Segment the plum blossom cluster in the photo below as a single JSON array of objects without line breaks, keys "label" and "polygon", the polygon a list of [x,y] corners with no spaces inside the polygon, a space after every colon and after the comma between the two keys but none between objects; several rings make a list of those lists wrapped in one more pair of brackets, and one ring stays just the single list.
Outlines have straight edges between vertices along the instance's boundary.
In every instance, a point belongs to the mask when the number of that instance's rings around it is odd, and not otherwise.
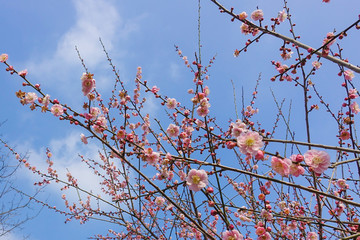
[{"label": "plum blossom cluster", "polygon": [[194,103],[192,104],[198,105],[198,106],[196,110],[197,114],[201,117],[204,117],[208,115],[210,111],[209,109],[210,107],[209,99],[207,98],[210,92],[208,87],[204,87],[203,92],[199,93],[198,93],[190,100]]},{"label": "plum blossom cluster", "polygon": [[323,50],[322,54],[323,56],[327,56],[329,54],[331,45],[333,45],[335,42],[334,36],[335,36],[333,32],[329,32],[326,37],[323,41]]},{"label": "plum blossom cluster", "polygon": [[158,163],[158,162],[160,158],[160,154],[158,152],[154,152],[153,149],[149,148],[147,148],[144,153],[144,155],[145,161],[151,165],[156,165],[154,164]]},{"label": "plum blossom cluster", "polygon": [[89,94],[95,87],[95,79],[93,78],[94,74],[88,73],[83,73],[82,77],[81,75],[82,87],[82,91],[84,95],[85,96]]},{"label": "plum blossom cluster", "polygon": [[231,135],[237,139],[237,145],[239,148],[240,152],[250,157],[255,156],[258,152],[264,145],[263,140],[262,142],[263,138],[258,132],[252,131],[247,129],[245,123],[238,119],[236,122],[231,124]]},{"label": "plum blossom cluster", "polygon": [[239,233],[240,232],[236,230],[232,230],[230,231],[226,231],[222,233],[222,240],[243,240],[243,235]]},{"label": "plum blossom cluster", "polygon": [[281,76],[280,81],[286,80],[290,82],[291,80],[292,82],[292,77],[290,75],[286,74],[286,71],[290,70],[289,69],[289,68],[286,64],[282,64],[279,62],[274,62],[276,63],[272,63],[274,64],[276,69],[279,73]]},{"label": "plum blossom cluster", "polygon": [[248,24],[244,23],[242,23],[242,25],[240,27],[242,33],[246,35],[249,34],[253,34],[251,35],[256,36],[259,32],[259,30],[258,29],[253,27]]},{"label": "plum blossom cluster", "polygon": [[[306,57],[297,49],[296,42],[300,39],[294,34],[294,45],[290,46],[286,40],[280,48],[281,59],[289,62],[294,60],[298,63],[289,66],[277,61],[272,62],[281,80],[285,80],[301,89],[301,101],[305,101],[305,115],[309,117],[312,109],[324,106],[338,125],[334,136],[340,147],[329,146],[300,141],[300,137],[294,133],[292,122],[285,120],[286,128],[279,124],[286,118],[284,105],[278,105],[273,128],[262,122],[269,119],[269,115],[261,116],[255,105],[257,95],[257,86],[254,91],[249,106],[244,105],[239,118],[224,129],[214,116],[210,116],[210,90],[203,82],[209,78],[207,72],[212,63],[212,58],[207,67],[203,67],[198,58],[190,65],[187,57],[176,47],[177,53],[194,76],[193,81],[196,88],[187,91],[191,96],[191,106],[180,105],[181,98],[165,97],[157,86],[149,85],[143,80],[141,67],[137,68],[132,92],[120,79],[110,57],[107,57],[115,75],[115,87],[108,101],[104,99],[95,87],[94,74],[86,72],[81,77],[82,92],[86,99],[80,111],[54,99],[41,90],[39,85],[28,82],[27,70],[18,72],[7,63],[9,57],[5,54],[0,55],[0,62],[4,63],[11,74],[16,73],[31,91],[16,93],[22,104],[28,104],[33,109],[39,108],[43,112],[49,112],[60,120],[69,122],[84,130],[78,139],[86,145],[91,141],[102,144],[98,159],[90,159],[80,155],[81,162],[99,178],[100,194],[84,190],[75,175],[68,171],[64,177],[57,173],[54,162],[50,160],[51,153],[47,152],[46,162],[49,166],[43,172],[16,154],[16,159],[41,178],[37,185],[63,183],[60,189],[64,192],[73,187],[79,195],[79,201],[70,201],[65,194],[61,194],[67,210],[63,212],[67,221],[74,219],[84,223],[94,218],[118,224],[116,230],[109,229],[107,236],[98,235],[96,239],[217,239],[232,240],[257,239],[325,239],[330,232],[336,239],[345,238],[358,233],[360,220],[357,186],[357,157],[351,159],[350,155],[358,154],[355,125],[360,106],[354,101],[360,96],[356,88],[355,71],[341,68],[339,76],[344,78],[345,98],[337,114],[325,101],[311,82],[325,58],[318,57],[307,70],[299,58],[309,60],[314,52],[310,48]],[[260,8],[249,14],[242,12],[238,15],[220,8],[223,12],[232,14],[233,20],[238,19],[242,22],[241,30],[245,34],[257,35],[263,29],[264,13]],[[149,93],[165,109],[168,122],[164,123],[153,117],[144,106],[148,98],[141,98],[142,92]],[[267,31],[273,31],[276,26],[287,19],[291,22],[290,10],[285,3],[284,10],[280,11]],[[330,53],[329,47],[335,42],[334,33],[329,33],[323,42],[323,56]],[[329,152],[309,148],[332,149],[336,158],[332,166],[333,174],[329,174],[330,158]],[[245,47],[259,39],[262,35],[248,41]],[[315,132],[310,123],[308,137]],[[286,130],[286,137],[281,134],[282,130]],[[301,68],[302,75],[295,71]],[[286,179],[277,179],[277,174]],[[240,55],[238,49],[234,55]],[[289,69],[294,76],[289,76]]]},{"label": "plum blossom cluster", "polygon": [[327,170],[330,165],[330,158],[329,154],[323,151],[312,149],[314,150],[309,150],[303,155],[298,154],[296,155],[290,155],[290,159],[286,158],[272,157],[271,161],[271,165],[272,169],[283,177],[288,177],[291,175],[298,177],[304,174],[305,170],[300,164],[304,159],[310,171],[314,172],[319,177],[323,172]]}]

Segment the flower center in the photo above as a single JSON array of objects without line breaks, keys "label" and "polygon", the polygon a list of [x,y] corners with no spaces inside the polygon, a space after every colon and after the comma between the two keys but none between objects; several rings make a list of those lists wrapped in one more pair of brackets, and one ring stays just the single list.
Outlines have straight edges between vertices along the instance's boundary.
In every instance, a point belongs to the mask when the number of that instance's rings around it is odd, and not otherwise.
[{"label": "flower center", "polygon": [[245,145],[249,147],[250,147],[254,145],[255,141],[253,138],[248,138],[247,140],[246,138]]},{"label": "flower center", "polygon": [[235,237],[231,236],[227,239],[230,240],[236,240]]},{"label": "flower center", "polygon": [[318,164],[322,163],[322,159],[318,157],[314,157],[313,159],[313,163],[317,165],[320,165]]},{"label": "flower center", "polygon": [[194,175],[193,177],[192,175],[192,180],[194,184],[199,184],[201,179],[200,178],[198,175]]}]

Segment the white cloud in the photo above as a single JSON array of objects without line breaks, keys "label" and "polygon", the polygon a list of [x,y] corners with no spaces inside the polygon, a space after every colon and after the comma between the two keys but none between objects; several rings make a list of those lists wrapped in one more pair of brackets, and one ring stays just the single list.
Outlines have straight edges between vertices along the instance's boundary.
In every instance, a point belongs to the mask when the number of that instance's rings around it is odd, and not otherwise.
[{"label": "white cloud", "polygon": [[[159,100],[154,98],[153,95],[154,94],[145,94],[146,102],[144,103],[144,107],[142,110],[142,114],[144,115],[149,114],[151,120],[152,119],[156,118],[156,117],[158,113],[160,102]],[[161,92],[161,89],[160,90]]]},{"label": "white cloud", "polygon": [[[26,65],[30,71],[31,74],[45,83],[50,83],[53,88],[58,90],[65,95],[73,96],[75,91],[80,93],[80,77],[83,70],[75,48],[77,46],[83,59],[90,72],[93,72],[106,69],[109,73],[107,60],[98,38],[101,38],[107,50],[110,51],[117,45],[119,40],[127,39],[130,33],[137,30],[137,24],[133,19],[125,21],[121,17],[113,0],[105,0],[101,1],[95,0],[73,0],[74,6],[76,13],[76,19],[73,25],[60,37],[56,48],[50,55],[42,56],[42,59],[30,59]],[[97,87],[105,88],[112,87],[113,80],[103,79],[97,82]],[[125,54],[123,53],[128,50],[124,49],[116,49],[116,56],[118,57]],[[74,80],[79,80],[78,86],[73,84]],[[73,87],[69,88],[70,82]]]},{"label": "white cloud", "polygon": [[[80,140],[80,132],[74,132],[61,139],[55,139],[51,140],[48,147],[52,154],[51,160],[55,163],[52,168],[56,170],[61,180],[67,181],[66,173],[70,172],[72,176],[78,180],[79,187],[94,194],[95,196],[99,195],[106,200],[111,202],[111,198],[102,192],[100,183],[103,179],[94,174],[93,170],[89,168],[87,164],[81,161],[80,155],[84,156],[84,159],[92,159],[99,163],[103,162],[99,159],[99,152],[100,148],[89,140],[89,145],[84,145]],[[43,172],[47,173],[48,164],[46,162],[46,148],[36,148],[25,142],[18,151],[28,151],[29,156],[28,160],[30,164]],[[62,191],[59,190],[64,185],[60,183],[55,183],[54,181],[45,188],[46,192],[56,196],[60,200],[61,194],[66,194],[67,198],[70,202],[78,202],[79,198],[78,193],[80,193],[81,200],[86,201],[86,194],[79,192],[73,189]],[[39,181],[39,176],[28,170],[29,169],[22,168],[18,177],[28,182],[33,183]],[[99,204],[103,209],[107,209],[109,206]]]},{"label": "white cloud", "polygon": [[56,51],[55,56],[67,63],[79,62],[77,55],[74,49],[74,46],[78,46],[89,67],[92,67],[99,63],[104,57],[102,50],[99,43],[99,37],[101,37],[108,49],[112,49],[115,40],[120,30],[123,23],[113,4],[109,1],[83,0],[75,0],[74,2],[76,10],[77,18],[75,25],[61,38]]},{"label": "white cloud", "polygon": [[19,236],[18,236],[14,233],[11,232],[3,236],[2,237],[3,240],[16,240],[23,239]]}]

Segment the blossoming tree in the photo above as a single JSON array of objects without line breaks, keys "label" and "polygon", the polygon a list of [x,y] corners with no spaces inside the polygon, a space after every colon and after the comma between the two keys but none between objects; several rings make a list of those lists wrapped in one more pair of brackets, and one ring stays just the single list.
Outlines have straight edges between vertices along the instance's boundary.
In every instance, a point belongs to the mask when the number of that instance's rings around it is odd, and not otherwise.
[{"label": "blossoming tree", "polygon": [[[277,103],[277,115],[272,129],[264,129],[260,123],[269,120],[257,116],[261,106],[255,107],[257,95],[256,88],[248,106],[243,106],[239,117],[225,126],[218,125],[215,117],[217,113],[212,113],[209,81],[209,69],[214,59],[205,67],[198,52],[193,60],[189,60],[177,46],[176,51],[193,75],[194,89],[188,90],[190,104],[182,104],[174,98],[164,95],[159,88],[143,79],[142,68],[138,67],[134,81],[135,89],[131,90],[122,80],[105,47],[104,51],[115,75],[115,85],[110,99],[105,101],[96,86],[96,73],[92,73],[84,64],[85,73],[79,79],[84,97],[83,109],[76,109],[48,95],[43,89],[28,78],[26,70],[18,71],[11,65],[7,54],[1,54],[0,60],[11,74],[17,74],[23,81],[24,90],[20,90],[15,94],[23,104],[81,128],[83,132],[79,138],[86,145],[90,141],[99,143],[103,147],[98,160],[81,156],[80,160],[101,179],[102,195],[97,195],[79,185],[76,177],[69,172],[65,178],[57,173],[50,148],[46,153],[47,171],[40,170],[15,150],[9,147],[16,159],[41,178],[36,185],[59,184],[65,208],[60,210],[42,202],[46,206],[66,216],[67,220],[76,219],[83,223],[95,219],[112,222],[107,234],[93,236],[98,239],[221,239],[227,240],[256,239],[360,239],[359,218],[360,214],[359,191],[358,185],[360,173],[359,156],[360,151],[356,134],[355,116],[360,110],[356,100],[359,95],[353,79],[360,68],[342,56],[341,39],[350,35],[350,31],[360,28],[358,19],[339,32],[328,33],[319,46],[307,46],[295,33],[295,27],[286,1],[276,17],[269,17],[259,8],[249,14],[239,9],[225,7],[215,0],[209,1],[232,21],[240,22],[240,30],[243,34],[251,36],[243,48],[234,50],[235,57],[251,53],[251,48],[267,35],[281,40],[280,55],[283,61],[293,62],[289,66],[278,61],[273,62],[275,76],[268,80],[277,83],[287,81],[300,89],[301,95],[297,100],[303,102],[305,140],[297,139],[287,117],[283,112],[282,105]],[[343,78],[341,87],[345,89],[345,99],[331,108],[310,78],[322,69],[322,62],[330,62],[340,69],[339,76]],[[312,131],[309,115],[318,108],[325,108],[329,118],[336,122],[336,132],[337,146],[311,142]],[[140,96],[149,92],[159,105],[163,106],[171,123],[165,124],[151,117],[144,108],[147,99]],[[67,189],[75,189],[86,197],[86,201],[82,200],[70,202],[66,194]],[[290,37],[277,32],[277,26],[290,22]],[[275,132],[280,124],[286,127],[286,137],[276,138]]]}]

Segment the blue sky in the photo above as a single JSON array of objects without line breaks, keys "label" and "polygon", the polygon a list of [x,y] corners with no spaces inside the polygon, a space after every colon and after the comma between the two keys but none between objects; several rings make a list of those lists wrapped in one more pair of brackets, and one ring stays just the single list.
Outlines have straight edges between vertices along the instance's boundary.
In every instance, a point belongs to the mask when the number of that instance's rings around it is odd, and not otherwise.
[{"label": "blue sky", "polygon": [[[164,0],[148,1],[79,0],[65,1],[48,0],[30,1],[21,0],[11,1],[0,0],[3,11],[0,18],[1,35],[0,53],[9,53],[9,62],[19,70],[27,68],[31,81],[41,84],[43,90],[61,101],[80,109],[84,99],[81,93],[80,76],[84,72],[75,50],[76,45],[97,82],[97,89],[106,96],[112,89],[113,77],[98,39],[102,39],[114,62],[120,71],[121,78],[132,88],[132,81],[135,76],[137,66],[142,66],[144,78],[153,85],[160,87],[160,92],[185,104],[191,103],[185,90],[192,88],[192,75],[175,52],[174,44],[178,46],[192,63],[197,47],[197,1]],[[230,21],[228,16],[219,13],[218,9],[209,1],[202,1],[201,16],[202,59],[204,64],[215,55],[216,59],[210,70],[211,112],[225,128],[230,118],[235,119],[231,79],[235,84],[239,109],[242,86],[244,90],[246,102],[249,102],[258,74],[263,73],[256,106],[260,108],[259,119],[265,127],[271,128],[276,114],[276,108],[271,96],[271,87],[280,101],[286,97],[286,106],[293,99],[292,117],[298,140],[304,140],[301,101],[297,100],[301,89],[294,88],[292,83],[273,83],[269,80],[276,72],[270,61],[281,60],[278,49],[281,45],[281,41],[268,36],[263,37],[259,44],[255,44],[237,58],[233,58],[233,50],[242,48],[249,37],[241,34],[239,23]],[[95,145],[84,147],[80,142],[80,130],[47,114],[32,111],[26,106],[22,106],[15,97],[15,91],[22,89],[20,79],[9,75],[1,65],[0,78],[2,84],[0,99],[0,121],[6,121],[0,130],[3,137],[20,150],[28,153],[33,161],[41,164],[47,146],[52,149],[62,171],[69,168],[78,173],[91,186],[94,180],[82,169],[77,157],[77,153],[93,156],[97,153]],[[333,0],[327,5],[318,0],[295,1],[289,0],[288,4],[293,15],[297,33],[301,35],[301,41],[317,48],[328,31],[341,30],[358,18],[360,6],[359,0],[337,1]],[[104,232],[104,225],[96,222],[80,226],[77,222],[63,225],[65,218],[44,208],[37,218],[29,222],[8,239],[19,239],[23,235],[28,235],[31,240],[54,239],[85,239],[100,230]],[[342,80],[336,74],[339,70],[335,64],[323,62],[324,71],[318,71],[313,80],[331,104],[344,97],[340,84]],[[281,10],[283,1],[253,0],[223,1],[226,6],[234,6],[239,12],[244,11],[250,13],[258,7],[264,11],[266,23]],[[315,132],[314,141],[328,144],[336,142],[335,133],[328,130],[336,125],[330,121],[322,121],[325,110],[321,109],[311,116]],[[348,37],[341,41],[346,56],[355,64],[360,63],[360,56],[357,47],[360,37],[359,31],[351,30]],[[62,206],[57,189],[49,186],[41,197],[55,205]],[[155,101],[150,101],[146,109],[154,116],[164,120],[164,113]],[[30,183],[34,177],[24,172],[16,178],[30,192],[35,190]],[[287,22],[278,28],[280,32],[289,36]]]}]

